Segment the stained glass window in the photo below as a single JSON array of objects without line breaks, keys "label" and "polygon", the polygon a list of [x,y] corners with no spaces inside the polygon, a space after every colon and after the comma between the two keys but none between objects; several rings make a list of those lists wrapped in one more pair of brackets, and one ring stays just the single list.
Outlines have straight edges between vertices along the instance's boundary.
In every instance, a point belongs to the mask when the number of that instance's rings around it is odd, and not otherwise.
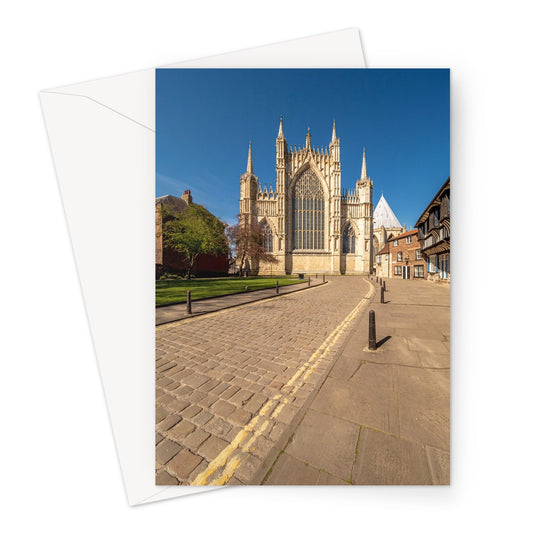
[{"label": "stained glass window", "polygon": [[292,204],[293,248],[294,250],[302,249],[307,250],[324,249],[324,221],[325,203],[323,190],[318,177],[309,169],[302,173],[297,182],[294,189]]},{"label": "stained glass window", "polygon": [[343,253],[355,253],[355,233],[352,225],[348,224],[344,230],[343,235]]}]

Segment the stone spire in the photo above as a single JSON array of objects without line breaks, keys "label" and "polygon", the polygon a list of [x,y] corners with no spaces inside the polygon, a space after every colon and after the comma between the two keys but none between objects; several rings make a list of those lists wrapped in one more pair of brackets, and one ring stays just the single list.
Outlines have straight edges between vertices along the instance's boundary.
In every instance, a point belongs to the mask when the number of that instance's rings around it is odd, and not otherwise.
[{"label": "stone spire", "polygon": [[368,179],[366,165],[366,161],[365,148],[363,148],[363,157],[362,161],[361,178],[359,179],[363,180],[367,180]]},{"label": "stone spire", "polygon": [[336,131],[335,120],[333,122],[332,138],[331,141],[332,143],[336,141],[337,139]]},{"label": "stone spire", "polygon": [[311,149],[311,138],[310,129],[308,126],[308,129],[306,137],[306,149]]},{"label": "stone spire", "polygon": [[250,140],[249,145],[248,158],[247,167],[247,171],[245,171],[249,174],[253,174],[252,152],[252,144]]},{"label": "stone spire", "polygon": [[278,139],[282,139],[284,138],[283,125],[283,118],[281,114],[280,118],[280,122],[278,135]]}]

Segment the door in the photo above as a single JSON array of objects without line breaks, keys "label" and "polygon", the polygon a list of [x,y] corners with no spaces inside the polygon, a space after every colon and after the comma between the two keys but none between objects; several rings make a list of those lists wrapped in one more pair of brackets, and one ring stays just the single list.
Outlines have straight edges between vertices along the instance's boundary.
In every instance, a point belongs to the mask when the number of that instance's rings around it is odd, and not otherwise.
[{"label": "door", "polygon": [[405,279],[410,279],[410,266],[403,266],[402,269],[402,278]]}]

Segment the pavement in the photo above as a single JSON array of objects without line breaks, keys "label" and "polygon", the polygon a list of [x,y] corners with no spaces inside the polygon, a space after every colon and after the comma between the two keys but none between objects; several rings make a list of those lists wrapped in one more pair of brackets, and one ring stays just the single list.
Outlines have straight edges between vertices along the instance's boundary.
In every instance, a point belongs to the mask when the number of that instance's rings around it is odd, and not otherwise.
[{"label": "pavement", "polygon": [[375,311],[378,346],[377,352],[368,351],[368,316],[364,318],[348,338],[339,356],[264,482],[279,485],[349,484],[360,485],[449,485],[450,467],[449,366],[449,286],[418,280],[393,280],[386,280],[385,304],[381,304],[379,289],[370,308]]},{"label": "pavement", "polygon": [[[380,304],[377,284],[361,277],[330,277],[325,285],[156,327],[156,484],[230,484],[449,484],[449,287],[418,280],[387,280],[386,304]],[[367,351],[369,304],[375,309],[379,344],[377,352]]]},{"label": "pavement", "polygon": [[[209,298],[201,300],[193,300],[191,303],[191,315],[187,315],[186,303],[182,303],[160,307],[156,308],[156,326],[183,319],[208,313],[278,296],[275,289],[264,289],[241,293],[237,293],[220,297]],[[321,273],[320,277],[310,276],[310,284],[306,281],[301,283],[279,287],[279,295],[285,294],[321,285],[323,278]]]}]

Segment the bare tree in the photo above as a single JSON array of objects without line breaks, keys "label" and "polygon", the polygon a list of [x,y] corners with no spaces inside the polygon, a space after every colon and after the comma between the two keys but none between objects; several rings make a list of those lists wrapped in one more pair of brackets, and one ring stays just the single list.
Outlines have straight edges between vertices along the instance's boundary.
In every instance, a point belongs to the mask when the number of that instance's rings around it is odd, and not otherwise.
[{"label": "bare tree", "polygon": [[252,263],[277,263],[278,261],[274,255],[266,251],[264,243],[264,235],[263,228],[257,223],[253,221],[245,221],[226,228],[226,233],[228,240],[231,256],[230,263],[234,264],[239,270],[239,274],[241,277],[244,267],[247,260]]}]

